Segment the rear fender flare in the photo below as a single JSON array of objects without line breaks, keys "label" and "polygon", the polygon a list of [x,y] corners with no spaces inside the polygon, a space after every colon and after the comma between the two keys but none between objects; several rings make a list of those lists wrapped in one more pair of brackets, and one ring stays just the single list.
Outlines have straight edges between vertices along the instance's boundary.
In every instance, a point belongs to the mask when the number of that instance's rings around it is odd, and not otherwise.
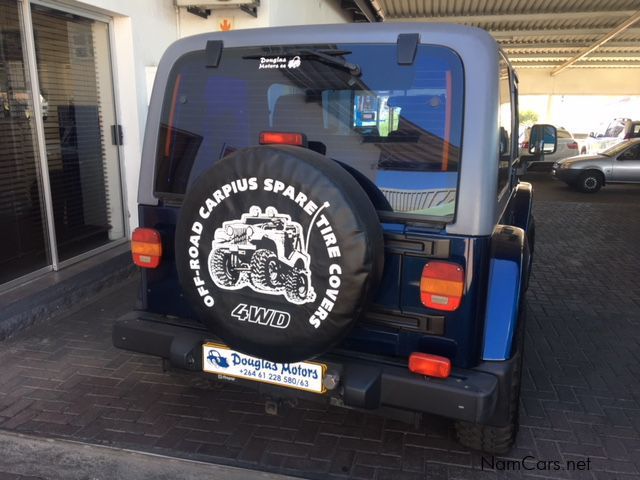
[{"label": "rear fender flare", "polygon": [[485,317],[482,360],[503,361],[509,359],[515,349],[513,340],[517,329],[519,310],[528,267],[526,232],[521,228],[512,226],[498,225],[494,231],[491,240],[491,249]]},{"label": "rear fender flare", "polygon": [[510,216],[508,224],[521,228],[529,235],[531,229],[533,218],[533,188],[531,184],[527,182],[521,182],[516,185],[510,207]]}]

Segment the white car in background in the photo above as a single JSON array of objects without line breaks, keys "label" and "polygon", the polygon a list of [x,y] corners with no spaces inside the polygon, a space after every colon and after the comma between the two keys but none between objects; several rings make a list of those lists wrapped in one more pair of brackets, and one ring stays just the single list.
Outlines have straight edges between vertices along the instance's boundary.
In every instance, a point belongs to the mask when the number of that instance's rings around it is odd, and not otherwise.
[{"label": "white car in background", "polygon": [[[569,131],[562,127],[557,127],[557,148],[555,153],[545,155],[543,160],[531,161],[527,162],[527,171],[545,170],[550,171],[553,164],[560,160],[578,155],[580,151],[578,143]],[[525,158],[530,157],[529,150],[530,127],[527,127],[520,135],[519,140],[520,154],[521,158]]]},{"label": "white car in background", "polygon": [[590,132],[586,145],[586,151],[580,153],[596,154],[627,139],[636,138],[640,137],[640,121],[634,121],[628,118],[615,118],[603,129],[596,131]]},{"label": "white car in background", "polygon": [[581,155],[587,153],[587,144],[589,140],[589,134],[587,133],[575,133],[575,132],[572,134],[574,139],[578,143],[579,151]]}]

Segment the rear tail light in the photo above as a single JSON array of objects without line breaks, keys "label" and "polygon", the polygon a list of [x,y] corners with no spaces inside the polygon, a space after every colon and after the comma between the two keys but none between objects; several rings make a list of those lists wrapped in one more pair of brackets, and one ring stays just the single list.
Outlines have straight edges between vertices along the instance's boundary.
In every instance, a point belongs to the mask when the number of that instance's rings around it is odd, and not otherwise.
[{"label": "rear tail light", "polygon": [[411,372],[421,374],[427,376],[439,378],[448,378],[451,372],[451,362],[449,358],[423,353],[416,353],[411,354],[409,358],[409,369]]},{"label": "rear tail light", "polygon": [[424,266],[421,279],[420,286],[421,301],[426,307],[444,311],[455,311],[459,306],[462,299],[464,288],[464,270],[460,265],[453,263],[441,261],[430,261]]},{"label": "rear tail light", "polygon": [[260,132],[259,142],[261,145],[270,144],[283,144],[301,146],[306,146],[307,144],[306,136],[302,133],[280,132]]},{"label": "rear tail light", "polygon": [[529,142],[527,141],[523,141],[521,145],[521,148],[524,149],[528,149],[529,147]]},{"label": "rear tail light", "polygon": [[160,234],[157,230],[146,228],[138,228],[133,232],[131,245],[133,260],[136,265],[145,268],[155,268],[159,266],[162,255],[162,247]]},{"label": "rear tail light", "polygon": [[568,144],[567,143],[567,148],[570,149],[576,149],[576,151],[579,147],[578,148],[578,143],[574,141]]}]

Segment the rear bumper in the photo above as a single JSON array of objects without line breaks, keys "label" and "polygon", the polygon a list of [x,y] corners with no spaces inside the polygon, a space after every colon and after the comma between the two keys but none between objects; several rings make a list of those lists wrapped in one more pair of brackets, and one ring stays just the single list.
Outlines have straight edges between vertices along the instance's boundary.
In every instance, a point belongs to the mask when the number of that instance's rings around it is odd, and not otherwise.
[{"label": "rear bumper", "polygon": [[[334,350],[315,360],[327,364],[327,371],[339,378],[338,385],[323,396],[250,381],[236,380],[273,397],[302,397],[306,399],[325,401],[349,407],[367,409],[390,408],[419,413],[429,413],[464,421],[500,425],[505,396],[509,389],[511,362],[485,362],[474,369],[453,369],[450,377],[446,379],[433,379],[409,372],[405,364],[392,362],[381,357],[367,356],[352,352]],[[116,321],[113,330],[113,342],[115,347],[166,358],[173,367],[202,372],[202,346],[205,341],[215,340],[206,330],[187,325],[170,324],[165,317],[144,312],[130,312]]]}]

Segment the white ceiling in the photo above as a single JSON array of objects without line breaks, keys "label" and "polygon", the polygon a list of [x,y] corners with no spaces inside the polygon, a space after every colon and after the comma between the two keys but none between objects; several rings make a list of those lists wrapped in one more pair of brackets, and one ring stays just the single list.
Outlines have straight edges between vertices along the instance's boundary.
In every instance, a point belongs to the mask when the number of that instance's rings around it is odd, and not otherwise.
[{"label": "white ceiling", "polygon": [[557,69],[589,49],[595,49],[564,68],[640,68],[640,0],[369,0],[372,6],[386,22],[403,21],[451,22],[477,26],[488,30],[504,48],[514,65],[519,68],[548,68]]}]

